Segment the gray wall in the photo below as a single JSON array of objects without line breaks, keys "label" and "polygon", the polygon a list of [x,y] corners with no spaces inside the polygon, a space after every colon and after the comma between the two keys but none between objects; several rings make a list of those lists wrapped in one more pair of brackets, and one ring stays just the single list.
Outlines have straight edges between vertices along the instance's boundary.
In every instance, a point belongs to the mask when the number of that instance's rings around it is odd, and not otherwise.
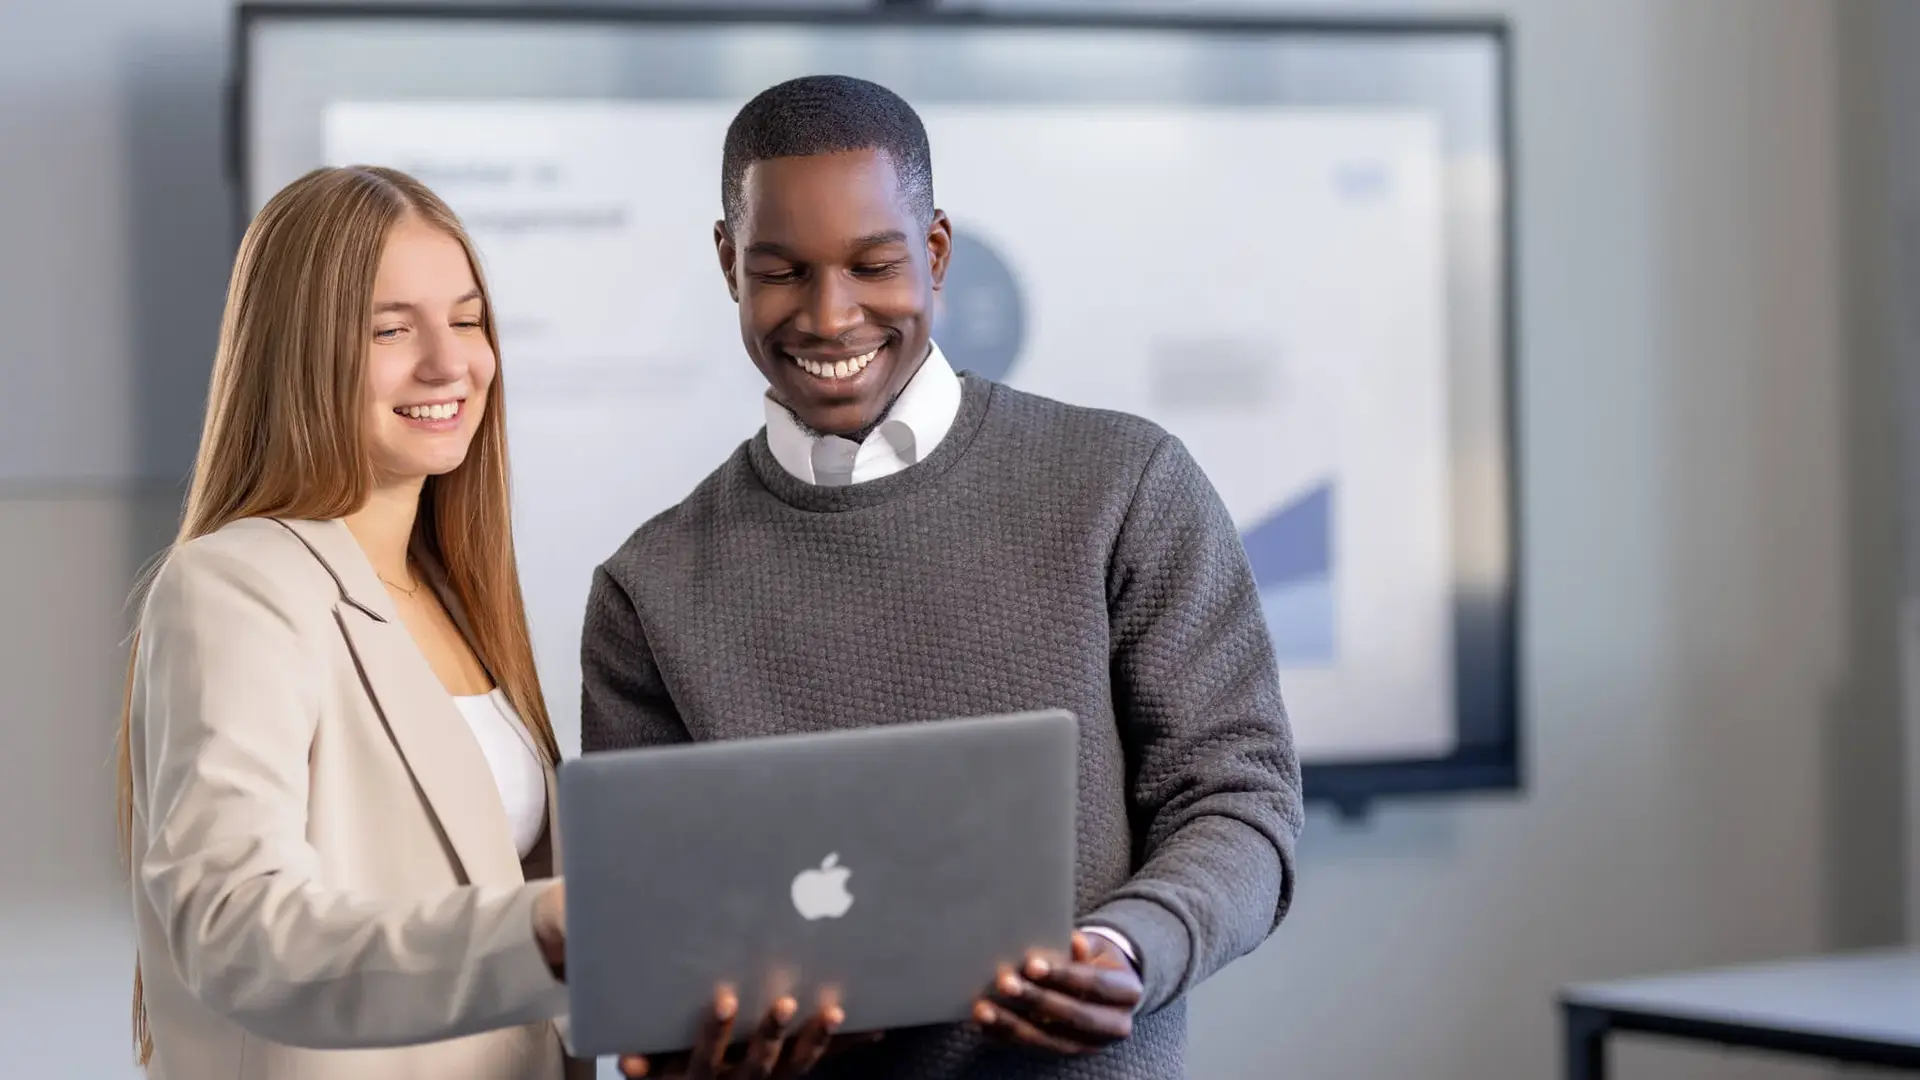
[{"label": "gray wall", "polygon": [[[1866,12],[1840,3],[1545,0],[1511,4],[1518,44],[1524,366],[1522,398],[1530,791],[1522,801],[1395,812],[1364,835],[1322,821],[1307,842],[1300,908],[1282,938],[1205,989],[1196,1029],[1205,1075],[1532,1077],[1556,1075],[1551,989],[1561,981],[1897,939],[1903,874],[1891,628],[1895,579],[1886,393],[1855,249],[1877,222],[1860,218],[1873,148],[1860,145],[1869,90],[1859,85]],[[1754,1058],[1629,1043],[1620,1077],[1802,1075]],[[1263,1072],[1266,1054],[1290,1064]]]},{"label": "gray wall", "polygon": [[[1519,41],[1527,700],[1529,791],[1522,796],[1399,807],[1360,827],[1311,821],[1298,908],[1279,939],[1203,988],[1195,1011],[1195,1077],[1536,1079],[1557,1068],[1551,992],[1561,981],[1887,940],[1899,934],[1903,859],[1892,640],[1895,559],[1890,432],[1869,261],[1855,256],[1875,231],[1870,162],[1857,70],[1873,27],[1841,0],[1514,0],[1473,5],[1408,0],[1395,10],[1510,10]],[[126,424],[131,453],[147,403],[198,400],[229,252],[216,152],[226,13],[221,0],[93,0],[83,16],[59,0],[6,0],[0,22],[0,392],[24,377],[67,379],[74,408],[50,422]],[[0,811],[0,860],[15,868],[0,885],[0,1072],[11,1075],[122,1077],[129,942],[112,844],[110,755],[127,582],[169,532],[174,496],[88,484],[79,467],[69,485],[8,488],[0,505]],[[1812,1070],[1695,1051],[1636,1045],[1620,1056],[1620,1077],[1803,1076]]]},{"label": "gray wall", "polygon": [[[1874,0],[1876,36],[1870,72],[1881,108],[1866,118],[1878,156],[1870,172],[1885,179],[1884,187],[1874,192],[1884,227],[1871,234],[1862,253],[1880,273],[1882,283],[1872,325],[1896,373],[1893,385],[1902,420],[1898,440],[1902,546],[1906,732],[1907,866],[1920,866],[1920,521],[1915,518],[1920,509],[1920,127],[1912,119],[1920,113],[1920,65],[1899,62],[1920,54],[1920,6],[1900,0]],[[1909,938],[1920,943],[1920,888],[1908,888],[1907,925]]]}]

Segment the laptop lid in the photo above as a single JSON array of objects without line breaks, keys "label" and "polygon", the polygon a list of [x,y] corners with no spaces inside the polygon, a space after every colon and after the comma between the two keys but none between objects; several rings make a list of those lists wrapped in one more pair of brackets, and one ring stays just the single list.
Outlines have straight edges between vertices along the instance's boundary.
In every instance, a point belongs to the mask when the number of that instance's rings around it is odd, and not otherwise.
[{"label": "laptop lid", "polygon": [[568,969],[572,1050],[579,1055],[672,1052],[690,1047],[718,984],[731,984],[740,998],[741,1038],[777,997],[793,994],[804,1017],[828,999],[846,1011],[845,1033],[964,1021],[1003,963],[1017,963],[1030,948],[1066,949],[1074,915],[1077,732],[1073,715],[1057,710],[594,754],[567,761],[560,771],[560,825],[567,883]]}]

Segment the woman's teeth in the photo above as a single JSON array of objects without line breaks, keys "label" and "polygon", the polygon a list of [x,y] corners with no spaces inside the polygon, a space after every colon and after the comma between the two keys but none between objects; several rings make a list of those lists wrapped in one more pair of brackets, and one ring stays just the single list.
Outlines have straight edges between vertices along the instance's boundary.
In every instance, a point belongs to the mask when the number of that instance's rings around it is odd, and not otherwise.
[{"label": "woman's teeth", "polygon": [[840,379],[859,374],[877,355],[881,349],[877,348],[866,353],[849,359],[832,362],[821,362],[789,354],[792,360],[809,374],[822,379]]},{"label": "woman's teeth", "polygon": [[456,401],[430,405],[420,405],[396,407],[393,411],[405,417],[421,420],[441,420],[454,418],[460,413],[461,402]]}]

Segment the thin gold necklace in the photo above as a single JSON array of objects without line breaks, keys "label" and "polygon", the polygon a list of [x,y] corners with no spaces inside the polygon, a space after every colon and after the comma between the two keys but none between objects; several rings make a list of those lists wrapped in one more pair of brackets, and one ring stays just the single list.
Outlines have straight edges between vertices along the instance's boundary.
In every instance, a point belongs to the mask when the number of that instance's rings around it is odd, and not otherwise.
[{"label": "thin gold necklace", "polygon": [[[414,574],[415,579],[411,588],[399,585],[381,576],[380,579],[385,585],[406,595],[410,598],[417,594],[423,583],[418,579],[418,575]],[[408,569],[412,571],[412,561],[410,557],[407,563]]]}]

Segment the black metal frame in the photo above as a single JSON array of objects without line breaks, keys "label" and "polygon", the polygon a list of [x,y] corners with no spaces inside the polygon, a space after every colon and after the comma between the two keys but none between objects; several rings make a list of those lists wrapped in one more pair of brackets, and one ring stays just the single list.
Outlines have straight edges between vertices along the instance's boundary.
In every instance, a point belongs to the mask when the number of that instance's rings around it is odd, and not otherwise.
[{"label": "black metal frame", "polygon": [[[1521,594],[1520,482],[1517,367],[1518,331],[1516,169],[1512,46],[1507,20],[1495,17],[1218,16],[1155,12],[990,11],[937,4],[935,0],[878,0],[865,8],[637,6],[573,2],[502,5],[479,3],[341,3],[247,0],[237,5],[228,101],[227,161],[238,235],[250,217],[243,190],[246,144],[245,94],[250,29],[255,20],[290,17],[317,19],[444,19],[675,24],[780,23],[803,26],[942,25],[946,26],[1166,30],[1267,35],[1306,32],[1353,35],[1470,35],[1489,38],[1497,47],[1502,199],[1501,223],[1502,319],[1500,342],[1504,407],[1508,566],[1504,591],[1491,610],[1499,656],[1490,726],[1506,735],[1502,745],[1443,758],[1312,765],[1304,767],[1306,795],[1348,817],[1361,815],[1379,797],[1472,792],[1517,792],[1522,786],[1521,760],[1519,614]],[[1455,594],[1455,641],[1466,618]]]},{"label": "black metal frame", "polygon": [[1724,1047],[1758,1050],[1845,1063],[1920,1070],[1920,1046],[1677,1016],[1639,1010],[1615,1008],[1581,1002],[1575,998],[1563,997],[1561,1003],[1565,1053],[1564,1080],[1606,1080],[1606,1040],[1612,1032],[1628,1032],[1717,1044]]}]

